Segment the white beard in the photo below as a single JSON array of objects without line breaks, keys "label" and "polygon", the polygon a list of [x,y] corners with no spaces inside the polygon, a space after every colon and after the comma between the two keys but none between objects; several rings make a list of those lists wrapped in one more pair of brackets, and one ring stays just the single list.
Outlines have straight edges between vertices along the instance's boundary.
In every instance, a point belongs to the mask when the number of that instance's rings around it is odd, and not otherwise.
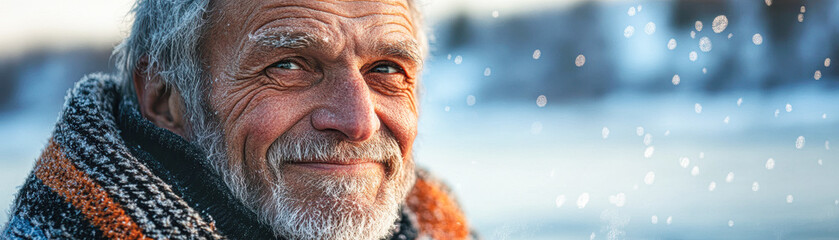
[{"label": "white beard", "polygon": [[[291,239],[380,239],[390,236],[396,227],[394,223],[400,217],[399,210],[415,180],[413,160],[404,161],[398,143],[389,131],[382,129],[373,139],[359,145],[314,135],[298,136],[281,136],[269,148],[268,159],[258,161],[266,161],[271,169],[264,169],[278,178],[268,186],[261,181],[250,183],[245,176],[261,174],[245,172],[239,165],[230,166],[228,156],[224,150],[223,136],[218,132],[219,127],[194,128],[194,136],[201,147],[208,152],[210,161],[227,186],[238,199],[258,216],[261,222],[270,226],[276,235]],[[367,178],[359,177],[304,176],[303,183],[308,192],[294,192],[283,182],[282,163],[304,159],[356,159],[359,158],[380,160],[387,167],[383,181],[371,181]],[[378,189],[377,196],[372,197],[366,196],[371,188]],[[268,191],[259,191],[259,189],[271,189]]]}]

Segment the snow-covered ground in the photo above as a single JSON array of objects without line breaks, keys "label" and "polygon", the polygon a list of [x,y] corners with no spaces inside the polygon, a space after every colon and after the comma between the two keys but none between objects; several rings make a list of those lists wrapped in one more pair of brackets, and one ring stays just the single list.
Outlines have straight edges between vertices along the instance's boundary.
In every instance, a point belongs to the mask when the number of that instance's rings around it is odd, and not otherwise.
[{"label": "snow-covered ground", "polygon": [[[780,238],[799,239],[837,236],[839,220],[839,154],[829,148],[829,141],[839,142],[839,94],[835,91],[824,91],[813,86],[770,93],[748,92],[731,92],[714,96],[694,95],[667,95],[649,96],[618,94],[599,101],[558,104],[537,105],[537,96],[530,103],[482,105],[479,98],[472,107],[465,100],[443,103],[425,101],[416,150],[419,163],[445,178],[456,190],[474,226],[488,239],[582,239],[594,234],[597,239],[619,239],[623,236],[638,239],[664,238],[693,239],[747,238],[752,239]],[[795,146],[799,136],[804,136],[804,144],[800,149]],[[696,102],[702,106],[701,114],[696,112]],[[787,102],[792,111],[785,111]]]}]

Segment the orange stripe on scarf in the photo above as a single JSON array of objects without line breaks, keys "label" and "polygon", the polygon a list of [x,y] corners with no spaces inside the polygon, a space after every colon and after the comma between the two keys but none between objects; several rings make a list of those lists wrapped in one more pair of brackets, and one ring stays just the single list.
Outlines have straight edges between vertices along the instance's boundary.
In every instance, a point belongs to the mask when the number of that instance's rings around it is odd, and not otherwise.
[{"label": "orange stripe on scarf", "polygon": [[56,143],[50,140],[48,146],[36,163],[35,174],[44,184],[62,196],[84,215],[91,223],[102,231],[105,237],[116,239],[150,239],[143,234],[139,226],[127,215],[122,207],[112,199],[108,195],[103,189],[83,172],[77,169],[70,161],[65,158],[61,149]]},{"label": "orange stripe on scarf", "polygon": [[418,177],[416,182],[407,200],[408,207],[415,213],[419,227],[420,232],[420,236],[429,236],[433,239],[467,239],[469,232],[468,226],[464,215],[455,201],[438,183]]}]

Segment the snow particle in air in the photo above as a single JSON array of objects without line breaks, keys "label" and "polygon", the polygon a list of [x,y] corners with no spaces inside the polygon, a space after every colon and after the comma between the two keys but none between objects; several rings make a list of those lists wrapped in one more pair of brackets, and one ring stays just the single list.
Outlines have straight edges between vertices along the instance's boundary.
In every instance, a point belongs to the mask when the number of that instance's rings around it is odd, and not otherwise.
[{"label": "snow particle in air", "polygon": [[690,163],[690,159],[686,157],[682,157],[679,159],[679,163],[681,167],[686,168],[688,167]]},{"label": "snow particle in air", "polygon": [[673,85],[679,85],[680,83],[680,76],[677,74],[672,77],[671,81]]},{"label": "snow particle in air", "polygon": [[794,199],[792,195],[787,195],[786,198],[786,202],[788,203],[792,203]]},{"label": "snow particle in air", "polygon": [[610,132],[609,128],[605,127],[603,127],[601,133],[603,139],[607,139],[610,133]]},{"label": "snow particle in air", "polygon": [[692,30],[690,33],[690,37],[693,39],[695,39],[696,35],[696,32]]},{"label": "snow particle in air", "polygon": [[466,99],[466,103],[468,106],[472,106],[475,105],[476,101],[476,97],[473,95],[468,95]]},{"label": "snow particle in air", "polygon": [[702,108],[701,104],[697,103],[695,103],[694,109],[697,114],[700,114],[702,112]]},{"label": "snow particle in air", "polygon": [[820,79],[822,76],[822,74],[820,70],[816,70],[814,74],[814,79],[816,80],[820,80]]},{"label": "snow particle in air", "polygon": [[728,184],[729,183],[733,182],[734,178],[734,176],[735,176],[733,172],[729,172],[726,177],[725,180]]},{"label": "snow particle in air", "polygon": [[585,64],[586,60],[585,56],[583,54],[579,54],[575,59],[575,64],[577,67],[581,67]]},{"label": "snow particle in air", "polygon": [[491,75],[491,70],[488,66],[487,69],[486,67],[483,73],[485,77],[486,75],[487,77]]},{"label": "snow particle in air", "polygon": [[563,207],[562,206],[566,202],[566,198],[565,195],[560,195],[556,197],[555,203],[557,208]]},{"label": "snow particle in air", "polygon": [[666,219],[666,224],[669,225],[672,223],[672,216],[668,216]]},{"label": "snow particle in air", "polygon": [[800,13],[805,13],[806,11],[805,5],[804,7],[803,4],[800,8]]},{"label": "snow particle in air", "polygon": [[695,28],[697,32],[700,32],[703,28],[703,23],[700,21],[696,21],[695,24]]},{"label": "snow particle in air", "polygon": [[648,146],[651,144],[652,139],[652,135],[648,133],[646,134],[645,135],[643,141],[644,144]]},{"label": "snow particle in air", "polygon": [[829,142],[827,139],[825,142],[825,148],[826,150],[830,150]]},{"label": "snow particle in air", "polygon": [[645,33],[648,35],[650,35],[654,33],[656,29],[656,27],[655,23],[652,22],[648,22],[645,26]]},{"label": "snow particle in air", "polygon": [[626,38],[630,38],[634,33],[635,30],[633,26],[629,25],[631,26],[627,26],[624,31],[624,35]]},{"label": "snow particle in air", "polygon": [[537,106],[541,108],[542,107],[546,106],[547,102],[547,99],[545,95],[539,95],[537,98],[536,102]]},{"label": "snow particle in air", "polygon": [[531,128],[531,134],[536,135],[537,135],[542,132],[543,127],[542,123],[540,121],[536,121],[532,123]]},{"label": "snow particle in air", "polygon": [[707,74],[707,68],[703,67],[702,70],[703,74]]},{"label": "snow particle in air", "polygon": [[818,159],[817,161],[818,165],[821,165],[819,166],[823,165],[823,160],[822,159]]},{"label": "snow particle in air", "polygon": [[728,24],[728,20],[726,16],[724,15],[720,15],[716,17],[715,17],[712,23],[712,28],[715,33],[720,33],[724,31],[727,28]]},{"label": "snow particle in air", "polygon": [[451,106],[446,106],[445,108],[444,106],[444,111],[447,112],[449,112],[451,108],[449,107]]},{"label": "snow particle in air", "polygon": [[626,202],[626,196],[623,192],[619,193],[618,194],[609,196],[609,202],[617,207],[621,207],[625,206]]},{"label": "snow particle in air", "polygon": [[787,112],[791,112],[792,110],[792,105],[788,103],[785,105],[785,111]]},{"label": "snow particle in air", "polygon": [[798,22],[803,22],[804,20],[804,14],[801,14],[801,13],[797,15],[797,18]]},{"label": "snow particle in air", "polygon": [[595,239],[596,235],[595,232],[592,232],[590,236],[590,240],[591,240]]},{"label": "snow particle in air", "polygon": [[651,171],[647,173],[644,178],[644,183],[648,185],[650,185],[654,183],[655,179],[655,173]]},{"label": "snow particle in air", "polygon": [[752,38],[752,42],[756,45],[761,45],[763,43],[763,39],[761,35],[762,34],[757,33],[755,34],[754,34]]},{"label": "snow particle in air", "polygon": [[454,60],[454,63],[457,64],[461,64],[463,59],[462,60],[462,56],[458,55],[457,55]]},{"label": "snow particle in air", "polygon": [[535,49],[532,55],[533,60],[534,59],[537,60],[539,59],[541,55],[541,51],[539,49]]},{"label": "snow particle in air", "polygon": [[741,107],[742,101],[743,103],[743,98],[738,98],[737,103],[738,108],[740,105]]},{"label": "snow particle in air", "polygon": [[824,61],[824,65],[825,67],[829,67],[831,62],[831,59],[830,58],[826,58]]},{"label": "snow particle in air", "polygon": [[642,136],[644,133],[644,128],[640,126],[638,127],[636,127],[636,133],[638,136]]},{"label": "snow particle in air", "polygon": [[727,124],[730,122],[730,116],[726,116],[723,120],[724,123]]},{"label": "snow particle in air", "polygon": [[710,182],[708,187],[708,191],[714,191],[716,187],[716,182],[712,181],[713,182]]},{"label": "snow particle in air", "polygon": [[774,116],[777,118],[779,116],[780,112],[779,108],[778,110],[777,108],[774,113]]},{"label": "snow particle in air", "polygon": [[636,14],[636,8],[633,6],[628,9],[627,14],[629,16],[635,16]]},{"label": "snow particle in air", "polygon": [[698,56],[698,55],[695,51],[691,51],[689,54],[689,60],[692,61],[692,62],[697,60]]},{"label": "snow particle in air", "polygon": [[654,146],[650,146],[646,148],[644,152],[644,156],[645,158],[649,158],[653,155],[655,148],[654,150]]},{"label": "snow particle in air", "polygon": [[773,158],[769,158],[765,164],[765,168],[769,170],[770,170],[774,169],[775,163],[774,159]]},{"label": "snow particle in air", "polygon": [[795,143],[795,147],[798,149],[802,149],[804,147],[805,143],[805,138],[803,136],[799,136],[796,140]]},{"label": "snow particle in air", "polygon": [[733,37],[733,33],[729,33],[727,37],[729,39],[731,39]]},{"label": "snow particle in air", "polygon": [[691,175],[694,176],[698,176],[700,172],[698,166],[694,166],[691,170]]},{"label": "snow particle in air", "polygon": [[826,113],[823,113],[822,118],[824,119],[828,118],[827,117]]},{"label": "snow particle in air", "polygon": [[[734,225],[734,221],[733,220],[729,220],[728,223],[728,225],[729,227],[733,227]],[[769,0],[768,0],[766,1],[771,1]]]},{"label": "snow particle in air", "polygon": [[665,136],[669,136],[670,135],[670,131],[669,130],[665,130],[664,136],[665,134]]},{"label": "snow particle in air", "polygon": [[655,215],[654,214],[651,218],[651,223],[653,224],[657,224],[658,222],[658,217]]},{"label": "snow particle in air", "polygon": [[772,0],[765,0],[765,4],[768,6],[771,6],[773,2]]},{"label": "snow particle in air", "polygon": [[585,208],[589,201],[590,196],[589,193],[585,192],[587,193],[583,193],[578,197],[577,202],[577,207],[581,209],[584,208]]},{"label": "snow particle in air", "polygon": [[492,10],[491,16],[494,18],[498,18],[499,16],[499,11],[495,10],[493,12]]},{"label": "snow particle in air", "polygon": [[752,186],[751,190],[752,188],[752,191],[756,191],[755,192],[759,190],[759,183],[755,181],[756,182],[753,182]]},{"label": "snow particle in air", "polygon": [[670,50],[674,50],[677,46],[677,41],[673,38],[672,38],[668,41],[667,46],[667,48]]},{"label": "snow particle in air", "polygon": [[712,50],[712,44],[709,38],[707,37],[702,37],[701,39],[700,37],[699,44],[700,50],[704,52],[708,52]]}]

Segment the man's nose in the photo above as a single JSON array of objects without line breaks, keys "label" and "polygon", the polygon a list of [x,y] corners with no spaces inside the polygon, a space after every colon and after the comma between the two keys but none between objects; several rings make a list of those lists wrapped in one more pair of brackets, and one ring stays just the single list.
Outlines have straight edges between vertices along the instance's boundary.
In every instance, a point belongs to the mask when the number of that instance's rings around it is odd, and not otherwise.
[{"label": "man's nose", "polygon": [[346,71],[330,81],[330,92],[324,96],[323,100],[327,101],[324,107],[313,112],[312,119],[312,124],[315,129],[322,131],[337,131],[345,135],[348,141],[361,142],[369,139],[380,129],[380,121],[375,110],[375,105],[371,96],[370,90],[361,73],[357,71]]}]

